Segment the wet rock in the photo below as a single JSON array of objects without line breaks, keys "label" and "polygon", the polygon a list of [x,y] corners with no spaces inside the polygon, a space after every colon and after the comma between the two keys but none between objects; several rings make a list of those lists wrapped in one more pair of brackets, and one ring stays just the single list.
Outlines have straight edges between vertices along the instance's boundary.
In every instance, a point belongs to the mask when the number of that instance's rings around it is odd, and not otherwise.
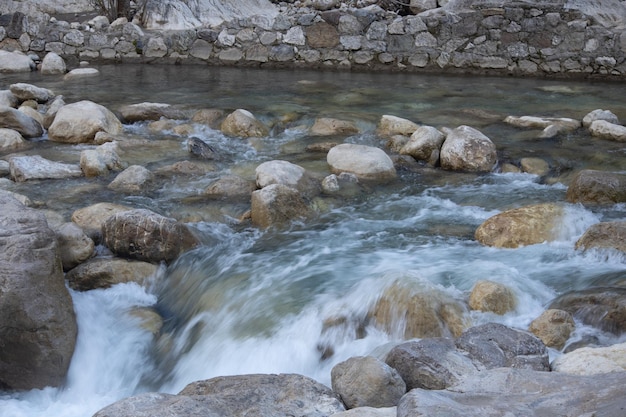
[{"label": "wet rock", "polygon": [[57,113],[62,107],[66,105],[65,100],[64,102],[63,96],[56,96],[47,106],[46,111],[44,115],[44,120],[43,127],[48,130],[54,119]]},{"label": "wet rock", "polygon": [[231,201],[249,201],[251,197],[252,192],[257,189],[255,182],[236,176],[226,176],[219,179],[204,190],[203,195],[213,199],[221,199]]},{"label": "wet rock", "polygon": [[412,135],[417,129],[419,125],[409,120],[394,116],[390,115],[383,115],[380,120],[378,126],[378,131],[380,135],[385,136],[401,135],[408,136]]},{"label": "wet rock", "polygon": [[495,144],[486,136],[479,131],[468,126],[461,126],[450,131],[442,145],[440,153],[440,161],[442,169],[458,171],[479,172],[491,172],[497,163],[497,156]]},{"label": "wet rock", "polygon": [[179,175],[202,175],[213,170],[211,166],[201,162],[194,162],[185,160],[177,162],[171,165],[167,165],[156,170],[155,169],[155,174],[160,176]]},{"label": "wet rock", "polygon": [[71,297],[66,288],[55,233],[49,228],[44,213],[26,207],[0,190],[0,267],[3,272],[0,276],[0,337],[2,341],[2,354],[0,358],[0,385],[3,389],[18,390],[28,390],[63,384],[75,346],[77,327]]},{"label": "wet rock", "polygon": [[486,280],[477,282],[472,289],[469,298],[469,305],[471,309],[486,312],[491,312],[502,315],[515,309],[517,304],[517,300],[512,290],[504,285],[491,281]]},{"label": "wet rock", "polygon": [[44,132],[41,124],[31,117],[20,111],[9,107],[0,107],[0,127],[12,129],[20,133],[25,138],[37,138],[42,136]]},{"label": "wet rock", "polygon": [[272,160],[261,164],[255,169],[256,183],[260,189],[272,184],[281,184],[296,189],[304,196],[310,197],[319,193],[320,189],[320,185],[319,181],[313,178],[305,169],[298,165],[282,160]]},{"label": "wet rock", "polygon": [[80,80],[81,79],[95,77],[101,73],[97,69],[93,68],[75,68],[65,74],[66,75],[62,78],[66,81]]},{"label": "wet rock", "polygon": [[101,234],[102,226],[107,219],[118,212],[127,211],[133,209],[131,207],[110,203],[98,203],[74,211],[71,216],[71,221],[81,227],[86,234],[88,236],[98,244],[101,240]]},{"label": "wet rock", "polygon": [[138,194],[147,191],[153,182],[154,176],[149,170],[139,165],[131,165],[119,174],[116,177],[107,187],[108,188],[115,191],[128,194]]},{"label": "wet rock", "polygon": [[551,366],[553,371],[576,375],[589,375],[604,374],[612,372],[622,372],[626,371],[626,343],[622,343],[606,347],[584,347],[558,357],[552,362]]},{"label": "wet rock", "polygon": [[317,118],[310,130],[311,134],[317,136],[347,135],[355,134],[359,132],[359,130],[354,122],[330,118]]},{"label": "wet rock", "polygon": [[206,125],[214,129],[219,129],[220,122],[224,117],[225,114],[223,110],[219,109],[200,109],[193,114],[191,118],[192,122]]},{"label": "wet rock", "polygon": [[103,131],[113,135],[120,134],[123,128],[121,123],[113,113],[105,107],[90,101],[85,100],[78,102],[66,105],[59,109],[48,131],[49,136],[51,141],[66,143],[83,143],[92,141],[97,133]]},{"label": "wet rock", "polygon": [[294,220],[309,217],[310,211],[299,191],[291,187],[281,184],[270,184],[259,190],[254,191],[251,195],[251,219],[253,224],[260,227],[265,228],[273,226],[279,227],[286,226]]},{"label": "wet rock", "polygon": [[39,103],[44,103],[51,99],[55,96],[51,90],[44,88],[38,87],[34,85],[25,83],[14,83],[16,84],[11,84],[9,88],[12,94],[16,97],[22,102],[28,100],[34,100]]},{"label": "wet rock", "polygon": [[0,128],[0,151],[6,151],[15,150],[26,146],[26,142],[22,136],[18,131],[11,129],[4,128]]},{"label": "wet rock", "polygon": [[67,70],[65,61],[57,54],[53,52],[48,52],[42,61],[40,72],[45,75],[56,74],[65,74]]},{"label": "wet rock", "polygon": [[70,270],[90,258],[94,255],[95,245],[93,240],[87,236],[79,226],[71,222],[67,222],[55,231],[58,243],[62,264],[65,271]]},{"label": "wet rock", "polygon": [[223,415],[218,412],[210,410],[202,399],[198,399],[194,397],[150,392],[128,397],[118,401],[106,407],[95,413],[93,417],[219,417]]},{"label": "wet rock", "polygon": [[572,203],[595,204],[613,204],[622,202],[626,202],[626,174],[592,170],[580,170],[571,181],[566,194],[567,201]]},{"label": "wet rock", "polygon": [[581,123],[579,120],[568,118],[555,118],[547,117],[525,116],[518,117],[514,116],[509,116],[505,118],[504,122],[518,127],[533,128],[540,128],[544,129],[554,125],[558,126],[561,131],[573,131],[581,127]]},{"label": "wet rock", "polygon": [[417,388],[437,390],[444,389],[459,382],[463,376],[474,373],[479,370],[469,357],[455,347],[454,340],[450,338],[428,338],[420,340],[402,343],[392,349],[386,357],[385,361],[388,365],[397,370],[406,384],[408,391]]},{"label": "wet rock", "polygon": [[165,103],[160,103],[145,102],[136,104],[122,106],[119,110],[120,115],[125,123],[132,123],[140,121],[152,120],[156,121],[162,118],[177,120],[186,119],[187,115],[183,111]]},{"label": "wet rock", "polygon": [[155,336],[159,335],[164,323],[163,318],[157,311],[152,308],[146,307],[134,307],[128,312],[128,316],[130,316],[131,320],[137,321],[140,328],[149,332]]},{"label": "wet rock", "polygon": [[405,339],[450,336],[458,337],[468,325],[469,321],[466,315],[467,312],[465,306],[442,291],[427,284],[406,284],[396,281],[384,290],[371,312],[372,319],[375,325],[393,336]]},{"label": "wet rock", "polygon": [[43,126],[44,122],[44,115],[34,108],[27,105],[25,104],[29,102],[25,102],[17,109],[20,111],[37,121],[39,124]]},{"label": "wet rock", "polygon": [[564,294],[558,297],[551,302],[548,307],[550,309],[558,309],[563,310],[573,315],[575,319],[579,320],[585,324],[620,336],[626,332],[626,288],[620,287],[595,287],[584,290],[572,291]]},{"label": "wet rock", "polygon": [[474,363],[483,366],[487,369],[506,367],[544,371],[549,371],[548,352],[542,341],[531,333],[516,329],[497,323],[488,323],[483,325],[472,327],[465,331],[456,341],[457,348],[467,353]]},{"label": "wet rock", "polygon": [[626,380],[626,372],[584,377],[551,372],[543,372],[521,369],[502,368],[489,370],[470,375],[457,385],[441,391],[434,391],[419,389],[414,390],[405,395],[398,406],[397,417],[430,416],[436,417],[451,416],[459,416],[476,417],[512,415],[516,416],[549,415],[560,415],[564,410],[575,415],[593,415],[618,416],[623,414],[624,402],[624,384]]},{"label": "wet rock", "polygon": [[613,124],[619,124],[619,120],[617,116],[609,110],[596,109],[584,116],[582,123],[584,128],[588,128],[594,121],[599,120],[603,120]]},{"label": "wet rock", "polygon": [[356,175],[359,180],[384,181],[389,181],[395,179],[397,174],[392,160],[382,149],[363,145],[344,143],[331,148],[327,155],[327,161],[333,173],[338,174],[345,172]]},{"label": "wet rock", "polygon": [[243,109],[237,109],[226,117],[219,128],[227,135],[246,138],[255,137],[264,137],[269,135],[269,129],[250,112]]},{"label": "wet rock", "polygon": [[475,232],[475,239],[483,245],[505,248],[516,248],[521,246],[537,244],[554,240],[556,236],[557,225],[563,220],[564,212],[563,206],[552,203],[543,203],[505,211],[488,219],[479,226]]},{"label": "wet rock", "polygon": [[29,72],[35,69],[35,64],[33,60],[28,56],[20,52],[11,52],[3,50],[0,50],[0,73],[12,73]]},{"label": "wet rock", "polygon": [[588,228],[583,235],[576,243],[575,248],[586,250],[595,248],[596,249],[614,249],[626,253],[626,222],[620,222],[603,222],[595,224]]},{"label": "wet rock", "polygon": [[571,334],[575,328],[575,323],[571,314],[563,310],[549,309],[542,313],[539,317],[532,321],[529,327],[529,331],[541,339],[546,346],[561,350],[565,345]]},{"label": "wet rock", "polygon": [[17,156],[9,159],[11,178],[17,182],[24,182],[29,180],[42,179],[61,179],[66,178],[79,177],[83,175],[79,165],[69,164],[62,163],[48,160],[40,156],[36,155],[34,156]]},{"label": "wet rock", "polygon": [[334,392],[338,394],[348,409],[359,407],[395,407],[400,399],[406,392],[406,384],[396,370],[385,363],[371,356],[361,356],[353,357],[334,366],[331,372],[332,388]]},{"label": "wet rock", "polygon": [[162,261],[171,262],[181,254],[199,245],[200,241],[185,224],[176,221],[145,209],[136,209],[127,211],[118,212],[109,217],[102,226],[103,241],[110,250],[119,256],[134,259],[157,263]]},{"label": "wet rock", "polygon": [[108,174],[111,170],[121,170],[125,168],[126,164],[122,162],[117,152],[119,149],[117,142],[107,142],[95,148],[82,151],[80,158],[80,167],[86,177],[94,177]]},{"label": "wet rock", "polygon": [[120,283],[134,282],[143,286],[148,284],[149,279],[157,273],[158,267],[152,263],[115,258],[94,258],[79,265],[67,272],[66,277],[69,287],[78,291],[86,291],[99,288],[107,288]]},{"label": "wet rock", "polygon": [[403,145],[399,152],[401,155],[409,155],[419,161],[426,161],[435,166],[439,161],[440,149],[445,139],[445,135],[435,128],[431,126],[419,126],[413,133],[407,143]]},{"label": "wet rock", "polygon": [[206,160],[212,160],[217,158],[217,155],[214,149],[208,144],[200,139],[195,137],[190,137],[192,138],[187,139],[187,148],[189,152],[193,155]]},{"label": "wet rock", "polygon": [[592,122],[589,128],[591,135],[598,138],[611,140],[619,142],[626,142],[626,127],[621,125],[612,123],[605,120],[597,120]]},{"label": "wet rock", "polygon": [[548,175],[550,168],[549,163],[540,158],[531,157],[527,157],[520,160],[520,164],[522,172],[540,176]]}]

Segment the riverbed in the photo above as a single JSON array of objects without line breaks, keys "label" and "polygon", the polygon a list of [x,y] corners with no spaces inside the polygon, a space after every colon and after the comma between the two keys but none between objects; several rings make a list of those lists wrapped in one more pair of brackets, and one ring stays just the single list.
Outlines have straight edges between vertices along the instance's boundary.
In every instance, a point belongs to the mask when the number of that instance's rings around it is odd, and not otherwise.
[{"label": "riverbed", "polygon": [[[79,326],[78,342],[65,387],[0,395],[0,414],[13,417],[40,416],[86,417],[116,400],[144,391],[177,392],[190,382],[221,375],[253,373],[301,373],[330,386],[330,370],[337,363],[352,356],[369,354],[400,337],[371,327],[327,334],[323,332],[325,319],[364,316],[385,287],[396,281],[441,290],[462,301],[478,280],[491,279],[512,288],[518,300],[517,309],[504,315],[476,312],[470,314],[473,325],[493,321],[523,329],[543,311],[548,301],[569,290],[623,282],[626,258],[617,252],[576,252],[574,242],[595,222],[625,219],[626,205],[593,208],[570,204],[557,240],[515,249],[484,248],[473,237],[474,230],[488,218],[506,209],[542,202],[564,202],[569,179],[580,169],[626,170],[626,144],[594,138],[584,129],[541,140],[539,130],[517,128],[502,122],[507,115],[581,118],[594,109],[607,109],[626,121],[626,86],[622,83],[479,77],[226,68],[198,66],[109,65],[98,67],[100,76],[71,81],[38,73],[2,76],[0,90],[20,81],[51,89],[68,103],[88,99],[114,110],[125,104],[161,101],[191,112],[200,108],[247,109],[271,128],[270,137],[253,140],[226,137],[218,130],[196,125],[192,134],[211,145],[220,156],[205,174],[182,178],[162,178],[155,190],[141,195],[121,195],[105,188],[115,176],[15,183],[4,181],[0,186],[25,195],[68,220],[74,210],[102,201],[149,209],[187,223],[202,235],[205,245],[186,254],[163,270],[149,289],[126,283],[104,290],[72,293]],[[522,157],[538,157],[549,163],[550,171],[545,175],[494,172],[481,175],[451,172],[417,163],[400,166],[396,181],[382,186],[370,186],[342,196],[323,196],[316,200],[316,216],[283,229],[259,230],[240,218],[250,205],[203,199],[201,191],[221,176],[233,173],[253,180],[256,165],[276,158],[299,164],[320,178],[330,173],[323,153],[306,151],[307,145],[328,141],[358,143],[386,148],[375,129],[382,115],[392,115],[439,128],[468,125],[480,130],[496,144],[500,163],[518,164]],[[185,146],[186,136],[171,131],[153,132],[145,122],[125,125],[125,135],[146,141],[120,155],[127,164],[141,164],[152,171],[190,157]],[[81,151],[94,146],[52,144],[44,135],[20,154],[38,154],[57,161],[78,163]],[[356,135],[327,138],[313,137],[307,129],[318,116],[353,121],[361,131]],[[153,307],[165,317],[164,336],[157,340],[126,312],[135,306]],[[605,344],[619,341],[579,323],[571,342],[592,334]],[[322,357],[319,343],[332,343],[333,356]]]}]

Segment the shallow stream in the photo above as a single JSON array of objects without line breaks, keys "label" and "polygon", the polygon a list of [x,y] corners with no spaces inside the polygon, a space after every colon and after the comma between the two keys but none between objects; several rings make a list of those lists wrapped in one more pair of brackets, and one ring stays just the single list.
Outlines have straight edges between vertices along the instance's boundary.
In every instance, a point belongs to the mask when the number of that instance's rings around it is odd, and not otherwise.
[{"label": "shallow stream", "polygon": [[[121,105],[148,101],[174,104],[190,111],[202,108],[247,109],[273,128],[270,137],[252,141],[227,137],[208,127],[195,126],[193,134],[211,145],[221,156],[204,176],[161,179],[157,188],[141,196],[122,196],[105,188],[113,178],[54,180],[20,183],[1,182],[2,187],[23,194],[67,219],[78,208],[104,201],[146,208],[187,222],[204,235],[206,245],[184,255],[160,275],[153,289],[125,283],[109,289],[72,293],[79,326],[78,342],[66,386],[13,394],[0,394],[0,415],[14,417],[87,417],[118,399],[148,390],[176,393],[189,382],[221,375],[252,373],[302,373],[330,386],[331,367],[351,356],[369,354],[386,343],[398,341],[398,336],[370,327],[324,335],[324,320],[339,317],[363,317],[385,287],[395,280],[441,289],[457,299],[464,299],[476,281],[490,279],[511,287],[519,300],[516,310],[505,315],[471,312],[473,324],[494,321],[525,329],[553,297],[570,290],[624,281],[626,258],[618,253],[576,251],[573,244],[592,223],[625,218],[626,205],[598,208],[570,205],[558,240],[516,249],[487,248],[473,240],[474,229],[486,219],[506,209],[541,202],[563,202],[569,178],[581,168],[626,171],[626,144],[592,138],[584,129],[550,139],[538,139],[540,131],[512,127],[501,122],[508,114],[581,118],[594,109],[608,109],[626,121],[626,84],[402,74],[377,74],[216,68],[193,66],[100,66],[101,76],[71,82],[37,73],[1,76],[0,90],[18,81],[49,88],[69,102],[88,99],[114,110]],[[205,187],[228,172],[254,179],[254,167],[267,160],[282,159],[297,163],[321,177],[329,174],[324,154],[305,152],[308,144],[331,140],[384,146],[375,133],[377,121],[386,113],[441,128],[465,124],[481,130],[496,144],[500,161],[517,164],[522,157],[541,157],[549,163],[552,171],[544,177],[523,173],[474,175],[448,172],[419,165],[400,170],[396,182],[340,197],[322,197],[316,201],[318,216],[306,222],[297,222],[287,230],[261,231],[237,220],[249,205],[209,201],[198,196]],[[125,134],[145,141],[121,154],[123,161],[155,169],[189,158],[184,137],[171,132],[151,133],[145,122],[125,126]],[[316,117],[332,117],[355,121],[362,133],[344,138],[312,138],[302,126],[310,126]],[[21,154],[38,154],[57,161],[78,163],[80,152],[93,145],[58,145],[43,138]],[[153,306],[165,317],[164,335],[158,342],[127,313],[135,306]],[[592,333],[604,342],[615,342],[609,336],[579,325],[572,341]],[[321,342],[333,344],[333,355],[323,360],[318,349]]]}]

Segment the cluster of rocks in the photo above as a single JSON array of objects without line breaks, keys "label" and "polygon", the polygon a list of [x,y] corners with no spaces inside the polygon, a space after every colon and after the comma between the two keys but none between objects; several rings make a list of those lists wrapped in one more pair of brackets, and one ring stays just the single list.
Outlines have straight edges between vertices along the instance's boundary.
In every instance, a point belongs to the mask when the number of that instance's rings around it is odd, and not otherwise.
[{"label": "cluster of rocks", "polygon": [[[469,309],[503,315],[516,309],[517,301],[512,290],[497,282],[480,281],[464,301],[426,284],[409,287],[397,281],[385,289],[364,318],[327,317],[319,342],[321,359],[333,356],[333,334],[342,327],[362,329],[370,324],[401,339],[423,338],[397,346],[376,358],[354,358],[333,370],[333,391],[301,376],[242,376],[201,382],[177,395],[146,394],[124,400],[96,414],[100,416],[123,416],[129,409],[149,415],[173,413],[177,407],[184,416],[195,412],[220,414],[224,407],[275,415],[278,407],[296,407],[301,415],[329,415],[350,408],[374,407],[381,412],[410,414],[427,407],[465,407],[476,396],[501,396],[502,390],[484,392],[485,377],[532,385],[552,394],[542,400],[548,408],[563,385],[571,386],[570,406],[581,411],[617,406],[621,384],[605,391],[580,394],[601,377],[571,377],[548,371],[546,346],[565,350],[576,320],[619,336],[626,330],[626,293],[621,287],[605,287],[567,293],[554,300],[543,314],[531,323],[527,332],[494,325],[472,327]],[[47,211],[28,207],[34,205],[27,197],[3,191],[1,212],[7,233],[0,237],[1,261],[16,272],[0,281],[3,294],[21,295],[1,298],[0,317],[23,315],[21,328],[10,327],[12,333],[3,335],[19,359],[2,362],[2,387],[20,389],[61,384],[71,358],[76,328],[64,280],[74,289],[82,291],[132,281],[146,286],[161,262],[170,262],[203,242],[188,224],[142,209],[103,202],[73,211],[70,223]],[[185,139],[190,159],[159,170],[167,174],[202,173],[202,162],[221,156],[202,140],[188,136],[195,124],[206,124],[234,138],[260,139],[269,135],[270,127],[242,108],[229,113],[219,109],[199,109],[191,114],[164,103],[130,104],[113,111],[89,101],[68,104],[51,90],[19,82],[0,94],[0,149],[7,154],[3,172],[16,182],[57,178],[116,176],[107,187],[115,192],[136,195],[154,186],[159,174],[139,165],[128,165],[117,152],[138,145],[123,132],[122,123],[142,121],[154,132],[171,130]],[[530,172],[531,167],[545,169],[541,164],[520,162],[520,167],[499,163],[495,143],[472,126],[440,130],[391,115],[382,115],[376,131],[387,148],[322,141],[308,150],[325,156],[331,174],[324,176],[282,159],[265,162],[256,167],[254,180],[226,175],[205,189],[204,197],[248,202],[251,211],[241,219],[260,227],[278,227],[315,214],[312,201],[371,183],[388,183],[397,177],[397,166],[420,162],[436,169],[480,173],[501,169]],[[476,231],[476,239],[484,245],[509,248],[551,241],[568,207],[562,203],[547,203],[505,211],[485,221]],[[613,113],[597,109],[580,121],[559,118],[509,117],[505,121],[521,128],[540,129],[545,136],[582,127],[605,140],[622,140],[620,135],[598,133],[623,128]],[[625,202],[617,184],[624,182],[624,174],[583,170],[570,182],[567,201],[595,205]],[[617,345],[606,348],[578,349],[554,362],[551,369],[574,373],[592,370],[620,371],[608,377],[623,381],[623,348]],[[91,145],[75,163],[58,163],[36,155],[10,154],[34,143],[45,131],[50,142]],[[594,224],[576,243],[581,250],[604,249],[623,251],[624,222]],[[359,132],[357,125],[344,119],[318,118],[308,129],[313,136],[346,136]],[[274,388],[266,400],[242,401],[240,386],[245,379],[253,390]],[[158,338],[161,320],[156,312],[148,309],[137,313]],[[510,406],[525,410],[532,397],[520,397]],[[32,292],[50,294],[48,305]],[[575,363],[588,363],[590,356],[600,361],[592,367]],[[35,299],[44,312],[27,308]],[[512,342],[510,346],[493,346],[493,340]],[[50,332],[34,332],[44,321]],[[97,255],[96,245],[106,248],[106,256]],[[496,410],[503,406],[494,399],[490,405]],[[53,359],[58,368],[43,366]],[[286,406],[275,398],[290,398]],[[36,335],[40,341],[21,336]],[[227,390],[237,385],[237,394]]]},{"label": "cluster of rocks", "polygon": [[[154,3],[153,15],[142,20],[140,16],[130,22],[124,17],[111,22],[103,15],[79,23],[58,20],[46,14],[28,15],[18,12],[2,15],[0,22],[0,49],[21,52],[35,64],[51,51],[63,57],[70,67],[76,67],[80,61],[174,63],[276,67],[316,68],[510,74],[540,76],[622,76],[625,72],[626,38],[623,31],[623,4],[617,0],[605,0],[594,6],[566,1],[544,2],[511,1],[433,1],[412,1],[408,16],[381,8],[376,2],[363,1],[357,2],[321,1],[281,3],[277,8],[269,2],[254,15],[249,14],[260,7],[253,1],[243,9],[250,9],[238,19],[211,21],[211,16],[222,10],[202,12],[208,21],[199,20],[199,16],[175,16],[166,14],[180,12],[180,8]],[[0,71],[12,68],[12,64],[0,58]]]}]

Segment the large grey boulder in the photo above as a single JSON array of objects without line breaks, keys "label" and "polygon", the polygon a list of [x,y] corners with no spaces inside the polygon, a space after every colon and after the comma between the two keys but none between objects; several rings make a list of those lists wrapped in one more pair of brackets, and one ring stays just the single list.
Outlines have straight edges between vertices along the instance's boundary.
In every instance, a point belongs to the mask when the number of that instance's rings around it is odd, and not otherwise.
[{"label": "large grey boulder", "polygon": [[278,14],[278,9],[268,0],[169,0],[165,1],[157,0],[147,0],[141,19],[143,27],[147,29],[172,30],[194,29],[203,26],[217,26],[225,22],[240,19],[251,19],[256,20],[258,24],[266,30],[271,29],[274,19]]},{"label": "large grey boulder", "polygon": [[388,365],[397,370],[406,384],[408,390],[419,388],[434,390],[443,389],[459,382],[463,376],[477,372],[480,368],[469,358],[467,354],[457,349],[452,338],[426,338],[418,341],[411,341],[402,343],[395,347],[387,354],[385,361]]},{"label": "large grey boulder", "polygon": [[32,156],[16,156],[9,159],[10,169],[10,174],[12,179],[17,182],[21,182],[38,179],[62,179],[66,178],[79,177],[83,175],[79,165],[69,164],[48,160],[38,155]]},{"label": "large grey boulder", "polygon": [[336,394],[329,388],[309,378],[294,374],[253,374],[218,377],[207,380],[194,382],[188,385],[177,395],[154,393],[146,393],[121,400],[97,412],[93,417],[218,417],[222,416],[241,417],[250,416],[265,417],[288,416],[311,417],[326,417],[346,409]]},{"label": "large grey boulder", "polygon": [[20,52],[11,52],[3,50],[0,50],[0,73],[10,73],[29,72],[35,69],[35,63],[31,58],[24,54]]},{"label": "large grey boulder", "polygon": [[344,143],[331,148],[327,155],[327,161],[333,173],[338,174],[344,172],[353,174],[360,180],[364,180],[379,181],[383,182],[395,179],[397,175],[393,162],[389,156],[381,149],[370,146],[356,144]]},{"label": "large grey boulder", "polygon": [[400,399],[406,392],[406,384],[398,372],[387,364],[372,356],[353,357],[334,366],[331,372],[332,388],[341,398],[346,407],[350,409],[358,407],[393,407],[397,405]]},{"label": "large grey boulder", "polygon": [[443,169],[458,171],[477,172],[488,172],[492,171],[497,162],[496,146],[489,138],[479,131],[468,126],[463,125],[451,130],[444,141],[440,151],[440,162]]},{"label": "large grey boulder", "polygon": [[611,140],[619,142],[626,142],[626,127],[621,125],[604,120],[594,120],[589,127],[589,130],[592,136],[597,137],[604,139]]},{"label": "large grey boulder", "polygon": [[67,70],[66,64],[63,58],[54,52],[48,52],[45,56],[42,61],[40,72],[45,75],[58,74],[65,74]]},{"label": "large grey boulder", "polygon": [[419,389],[412,390],[402,398],[397,410],[397,417],[413,417],[417,416],[440,417],[456,416],[477,417],[516,416],[550,416],[565,415],[614,417],[623,415],[626,390],[626,372],[617,372],[593,376],[577,376],[551,372],[545,372],[522,369],[500,368],[476,373],[467,377],[461,382],[445,390],[435,391]]},{"label": "large grey boulder", "polygon": [[60,386],[64,381],[75,346],[77,327],[71,297],[65,286],[55,233],[49,228],[44,213],[26,207],[6,193],[0,191],[0,271],[0,341],[0,385],[3,389],[26,390],[48,386]]},{"label": "large grey boulder", "polygon": [[400,154],[405,155],[409,155],[419,161],[426,161],[435,166],[439,161],[440,151],[442,145],[445,139],[445,135],[435,128],[431,126],[421,126],[414,131],[409,140],[400,150]]},{"label": "large grey boulder", "polygon": [[184,252],[192,249],[200,244],[199,240],[185,224],[178,222],[174,219],[165,217],[146,209],[137,209],[118,212],[107,219],[102,226],[102,232],[103,240],[107,247],[118,256],[158,263],[162,261],[171,262]]},{"label": "large grey boulder", "polygon": [[550,369],[547,349],[541,340],[529,332],[513,328],[497,323],[489,323],[473,327],[464,332],[455,342],[457,348],[467,353],[474,363],[479,364],[487,369],[502,367],[508,367],[546,371]]},{"label": "large grey boulder", "polygon": [[114,135],[122,132],[122,124],[112,112],[103,106],[87,100],[66,105],[59,109],[48,131],[50,140],[57,142],[68,143],[83,143],[92,141],[97,133],[103,131]]},{"label": "large grey boulder", "polygon": [[9,107],[0,107],[0,127],[12,129],[17,131],[25,138],[34,138],[41,137],[44,131],[42,125],[35,119],[16,109]]},{"label": "large grey boulder", "polygon": [[609,172],[593,170],[582,170],[575,175],[569,186],[566,195],[567,202],[589,204],[613,204],[622,202],[626,202],[626,174],[615,172]]}]

